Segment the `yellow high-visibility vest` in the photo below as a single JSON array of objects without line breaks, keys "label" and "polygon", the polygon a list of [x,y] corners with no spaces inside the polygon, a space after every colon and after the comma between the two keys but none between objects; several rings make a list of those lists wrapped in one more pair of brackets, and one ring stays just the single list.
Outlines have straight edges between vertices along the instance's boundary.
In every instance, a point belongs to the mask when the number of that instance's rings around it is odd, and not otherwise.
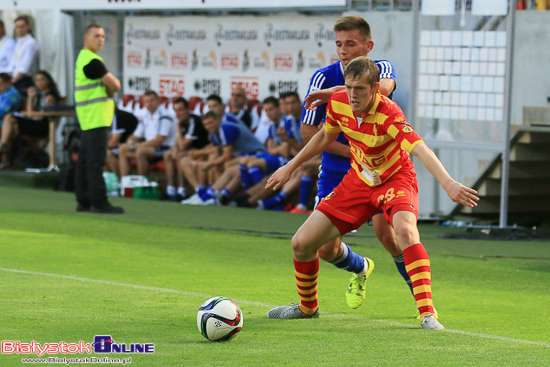
[{"label": "yellow high-visibility vest", "polygon": [[109,97],[106,91],[106,87],[100,79],[90,79],[85,76],[83,68],[94,59],[98,59],[102,62],[104,62],[102,58],[90,50],[86,49],[82,49],[77,58],[75,68],[75,88],[74,97],[76,108],[76,113],[82,130],[88,130],[101,127],[106,127],[111,126],[114,117],[115,105],[113,98]]}]

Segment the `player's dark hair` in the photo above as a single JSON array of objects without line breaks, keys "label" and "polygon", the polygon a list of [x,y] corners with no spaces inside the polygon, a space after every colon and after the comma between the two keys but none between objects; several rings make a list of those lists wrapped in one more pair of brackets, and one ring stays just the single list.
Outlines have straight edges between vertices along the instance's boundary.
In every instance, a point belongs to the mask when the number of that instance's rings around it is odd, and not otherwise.
[{"label": "player's dark hair", "polygon": [[26,24],[30,26],[30,20],[29,16],[23,15],[18,16],[15,20],[14,23],[21,20],[25,22]]},{"label": "player's dark hair", "polygon": [[300,101],[300,97],[298,93],[294,91],[289,91],[287,92],[283,92],[285,93],[280,94],[280,99],[285,99],[289,97],[294,97],[299,101]]},{"label": "player's dark hair", "polygon": [[218,114],[213,111],[208,111],[203,117],[203,121],[212,118],[218,120],[219,120],[220,116]]},{"label": "player's dark hair", "polygon": [[220,96],[215,94],[211,94],[213,95],[209,95],[206,99],[206,101],[213,100],[219,103],[219,104],[223,104],[223,102]]},{"label": "player's dark hair", "polygon": [[12,82],[12,78],[10,74],[6,73],[0,73],[0,80],[5,83],[10,83]]},{"label": "player's dark hair", "polygon": [[92,29],[99,28],[103,28],[102,26],[96,23],[91,23],[93,24],[89,24],[85,29],[84,34],[86,34]]},{"label": "player's dark hair", "polygon": [[357,80],[361,78],[366,75],[367,77],[367,82],[372,88],[378,82],[380,81],[380,72],[378,67],[374,61],[367,57],[362,56],[354,59],[348,64],[344,72],[345,79],[352,78],[350,79]]},{"label": "player's dark hair", "polygon": [[182,97],[178,97],[173,101],[173,105],[180,103],[183,103],[184,106],[187,110],[189,107],[189,103],[186,99]]},{"label": "player's dark hair", "polygon": [[276,98],[272,96],[265,98],[262,103],[263,104],[272,104],[277,108],[279,108],[279,100]]},{"label": "player's dark hair", "polygon": [[334,32],[345,31],[359,30],[360,33],[363,37],[365,41],[372,40],[370,25],[362,18],[358,16],[345,16],[338,19],[335,24],[333,28]]},{"label": "player's dark hair", "polygon": [[158,99],[159,97],[157,93],[155,91],[151,90],[146,90],[144,94],[144,96],[153,96],[157,98]]}]

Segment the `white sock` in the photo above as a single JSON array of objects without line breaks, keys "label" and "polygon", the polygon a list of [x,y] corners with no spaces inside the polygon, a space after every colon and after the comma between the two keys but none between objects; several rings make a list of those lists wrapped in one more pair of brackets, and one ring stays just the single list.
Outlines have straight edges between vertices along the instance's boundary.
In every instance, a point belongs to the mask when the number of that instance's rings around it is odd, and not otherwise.
[{"label": "white sock", "polygon": [[178,187],[177,192],[177,194],[182,195],[180,196],[185,196],[185,188],[183,187]]},{"label": "white sock", "polygon": [[166,189],[166,191],[167,195],[172,196],[174,196],[176,194],[176,190],[174,186],[168,185]]},{"label": "white sock", "polygon": [[365,258],[364,261],[364,267],[362,271],[356,275],[359,277],[360,277],[364,276],[367,273],[369,269],[369,265],[367,260]]}]

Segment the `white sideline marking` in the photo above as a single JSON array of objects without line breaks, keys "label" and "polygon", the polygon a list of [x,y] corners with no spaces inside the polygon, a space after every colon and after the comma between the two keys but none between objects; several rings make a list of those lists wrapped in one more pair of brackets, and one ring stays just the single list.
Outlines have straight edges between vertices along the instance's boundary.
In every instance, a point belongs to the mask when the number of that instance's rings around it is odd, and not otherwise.
[{"label": "white sideline marking", "polygon": [[[47,273],[23,270],[4,268],[0,267],[0,270],[7,272],[27,274],[60,278],[88,282],[146,290],[151,290],[159,292],[172,293],[199,297],[204,298],[211,298],[215,296],[200,293],[183,291],[165,288],[137,285],[103,280],[51,273]],[[495,340],[520,343],[545,346],[550,348],[550,343],[537,341],[507,337],[450,329],[444,329],[442,332],[450,333]],[[387,324],[387,325],[411,328],[415,328],[419,325],[377,319],[373,319],[343,314],[322,312],[323,315],[342,317],[370,322]],[[277,305],[252,301],[240,299],[233,299],[240,303],[255,305],[265,307],[276,307]]]}]

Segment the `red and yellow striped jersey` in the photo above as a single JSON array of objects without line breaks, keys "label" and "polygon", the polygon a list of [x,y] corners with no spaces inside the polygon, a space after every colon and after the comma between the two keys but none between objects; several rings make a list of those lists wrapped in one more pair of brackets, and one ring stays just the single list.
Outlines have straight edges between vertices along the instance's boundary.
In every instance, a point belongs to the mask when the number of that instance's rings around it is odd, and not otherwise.
[{"label": "red and yellow striped jersey", "polygon": [[352,156],[351,164],[352,168],[364,182],[370,186],[377,186],[387,181],[393,174],[403,169],[412,170],[413,166],[409,154],[415,146],[423,141],[407,122],[401,108],[394,102],[378,92],[375,102],[366,117],[362,119],[357,119],[352,111],[345,89],[333,95],[327,106],[324,128],[328,133],[337,133],[342,131],[348,139]]}]

